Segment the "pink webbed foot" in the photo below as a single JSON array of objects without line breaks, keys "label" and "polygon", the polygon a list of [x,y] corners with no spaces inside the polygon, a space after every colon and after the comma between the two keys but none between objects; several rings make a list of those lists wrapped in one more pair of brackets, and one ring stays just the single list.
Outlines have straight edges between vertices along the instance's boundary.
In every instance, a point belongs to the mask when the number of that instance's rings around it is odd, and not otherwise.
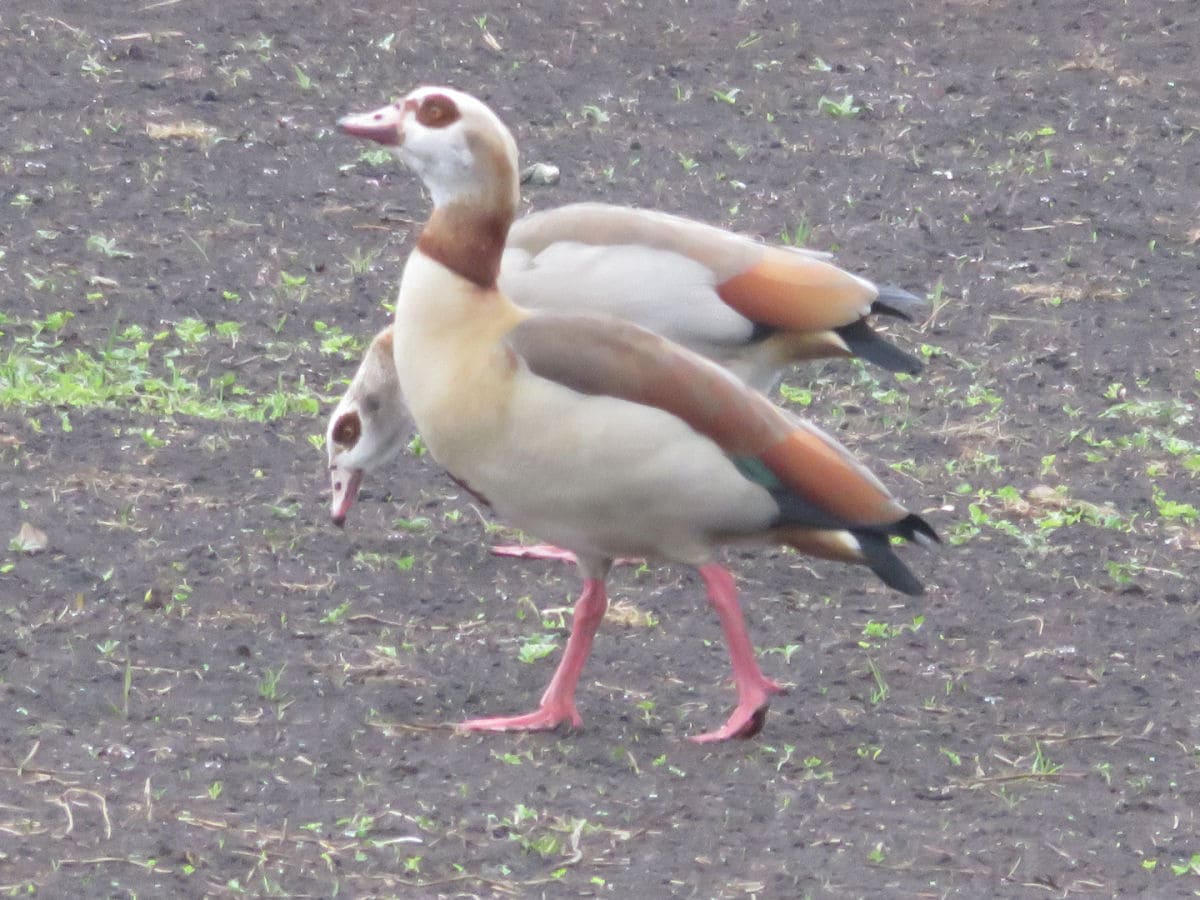
[{"label": "pink webbed foot", "polygon": [[724,725],[718,729],[689,737],[691,741],[698,743],[718,742],[735,738],[745,739],[757,735],[764,726],[769,707],[769,699],[772,694],[782,693],[784,689],[772,680],[764,678],[750,697],[741,700]]},{"label": "pink webbed foot", "polygon": [[[559,561],[571,565],[577,565],[578,561],[576,555],[570,551],[548,544],[538,544],[534,545],[496,545],[490,548],[490,552],[494,555],[506,557],[539,560]],[[618,557],[613,561],[613,565],[619,566],[628,565],[641,565],[644,561],[638,558]]]},{"label": "pink webbed foot", "polygon": [[535,545],[501,545],[493,546],[490,551],[494,555],[508,557],[541,560],[559,561],[573,565],[577,564],[577,559],[575,554],[567,550],[548,544],[539,544]]},{"label": "pink webbed foot", "polygon": [[547,704],[530,713],[508,717],[498,717],[471,719],[463,722],[457,726],[460,730],[471,731],[493,731],[497,732],[512,731],[542,731],[553,730],[564,722],[569,722],[575,729],[582,728],[582,718],[572,704],[567,705]]},{"label": "pink webbed foot", "polygon": [[552,730],[568,720],[574,728],[582,728],[582,719],[576,708],[574,697],[579,678],[591,648],[593,639],[608,604],[603,579],[590,578],[585,581],[584,591],[576,605],[572,627],[563,656],[542,698],[538,710],[518,716],[474,719],[459,724],[460,729],[472,731],[537,731]]}]

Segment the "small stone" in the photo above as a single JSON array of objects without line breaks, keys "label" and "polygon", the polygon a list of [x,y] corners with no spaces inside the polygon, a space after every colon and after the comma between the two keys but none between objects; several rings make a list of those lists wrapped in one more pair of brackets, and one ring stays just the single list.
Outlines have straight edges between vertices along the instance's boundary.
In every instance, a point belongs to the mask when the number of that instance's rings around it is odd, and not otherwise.
[{"label": "small stone", "polygon": [[522,184],[543,185],[553,185],[558,183],[560,179],[560,171],[558,167],[551,164],[538,162],[533,164],[522,171],[520,180]]},{"label": "small stone", "polygon": [[27,522],[23,522],[14,540],[14,548],[24,553],[32,555],[46,550],[49,544],[47,535],[44,531]]}]

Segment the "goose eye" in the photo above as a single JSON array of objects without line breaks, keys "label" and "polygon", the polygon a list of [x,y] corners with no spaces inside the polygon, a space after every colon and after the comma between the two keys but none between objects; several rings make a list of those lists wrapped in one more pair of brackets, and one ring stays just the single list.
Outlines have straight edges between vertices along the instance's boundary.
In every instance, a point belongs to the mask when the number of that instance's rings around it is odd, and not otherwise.
[{"label": "goose eye", "polygon": [[333,439],[337,444],[349,447],[353,447],[359,440],[362,430],[361,422],[356,412],[349,412],[340,417],[333,430],[332,435]]}]

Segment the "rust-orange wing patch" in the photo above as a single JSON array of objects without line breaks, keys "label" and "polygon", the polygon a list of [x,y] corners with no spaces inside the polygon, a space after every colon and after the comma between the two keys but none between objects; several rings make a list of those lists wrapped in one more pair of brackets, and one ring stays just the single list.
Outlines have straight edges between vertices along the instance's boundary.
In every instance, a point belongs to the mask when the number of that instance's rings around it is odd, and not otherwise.
[{"label": "rust-orange wing patch", "polygon": [[876,292],[869,283],[827,262],[778,248],[766,247],[760,260],[746,270],[720,283],[716,289],[722,300],[743,315],[759,324],[795,331],[823,331],[848,325],[868,314]]}]

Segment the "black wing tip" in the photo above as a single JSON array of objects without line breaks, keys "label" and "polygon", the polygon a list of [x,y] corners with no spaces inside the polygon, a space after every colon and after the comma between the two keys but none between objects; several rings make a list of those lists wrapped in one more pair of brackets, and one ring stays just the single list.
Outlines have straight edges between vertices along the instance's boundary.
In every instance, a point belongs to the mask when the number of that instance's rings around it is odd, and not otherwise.
[{"label": "black wing tip", "polygon": [[913,375],[919,374],[924,368],[923,362],[913,355],[891,343],[874,331],[866,321],[860,320],[834,330],[855,356],[880,367],[889,372]]},{"label": "black wing tip", "polygon": [[872,303],[871,309],[874,314],[887,315],[909,321],[913,321],[916,316],[925,312],[928,308],[927,300],[900,288],[894,285],[881,285],[877,287],[878,295]]},{"label": "black wing tip", "polygon": [[942,544],[940,537],[929,523],[918,514],[911,513],[903,519],[896,523],[894,533],[908,541],[925,545]]},{"label": "black wing tip", "polygon": [[858,541],[866,564],[884,584],[893,589],[910,596],[918,596],[924,594],[924,586],[893,551],[887,534],[876,532],[853,532]]},{"label": "black wing tip", "polygon": [[856,530],[852,531],[860,546],[866,564],[888,587],[910,596],[921,596],[924,592],[924,586],[895,553],[890,541],[891,536],[898,536],[908,541],[928,546],[942,543],[936,532],[919,514],[912,513],[882,530]]}]

